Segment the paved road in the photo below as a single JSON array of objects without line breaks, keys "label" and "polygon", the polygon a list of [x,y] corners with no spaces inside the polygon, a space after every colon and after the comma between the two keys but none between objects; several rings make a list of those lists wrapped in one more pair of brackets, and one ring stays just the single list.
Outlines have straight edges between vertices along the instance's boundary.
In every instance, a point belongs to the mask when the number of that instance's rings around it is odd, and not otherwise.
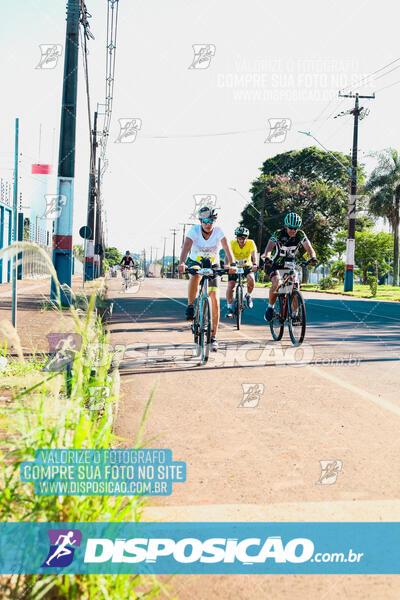
[{"label": "paved road", "polygon": [[[199,367],[192,355],[193,346],[189,326],[184,320],[186,281],[147,280],[139,290],[123,295],[119,293],[120,281],[111,280],[110,296],[114,297],[112,342],[127,346],[121,367],[124,398],[120,404],[118,431],[131,446],[147,399],[156,384],[156,391],[146,426],[146,437],[161,436],[150,446],[172,448],[174,459],[187,461],[188,477],[184,484],[175,484],[172,496],[154,499],[146,512],[148,518],[176,521],[221,520],[400,520],[400,479],[398,475],[400,404],[399,391],[400,327],[400,304],[358,300],[324,294],[305,294],[308,322],[307,337],[301,350],[295,351],[286,333],[282,343],[273,342],[263,318],[266,290],[256,289],[254,310],[245,312],[242,329],[238,333],[230,321],[224,322],[218,336],[222,348],[205,367]],[[296,587],[270,578],[221,577],[204,577],[195,595],[184,577],[178,578],[179,598],[240,598],[259,597],[300,598],[311,597],[310,590],[321,585],[322,578],[296,577]],[[331,579],[331,589],[325,597],[377,598],[375,584],[380,586],[379,598],[397,598],[392,577],[365,576],[361,578],[338,577]],[[323,460],[335,460],[339,470],[335,484],[319,485]],[[250,385],[254,394],[245,394]]]}]

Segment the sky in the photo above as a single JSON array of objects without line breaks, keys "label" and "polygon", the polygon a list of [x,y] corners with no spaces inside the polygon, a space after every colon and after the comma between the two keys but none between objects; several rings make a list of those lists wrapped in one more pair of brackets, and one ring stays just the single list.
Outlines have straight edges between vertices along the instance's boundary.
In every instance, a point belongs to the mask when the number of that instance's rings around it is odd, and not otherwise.
[{"label": "sky", "polygon": [[[368,95],[376,91],[376,99],[360,102],[371,111],[359,124],[359,157],[371,170],[375,161],[367,156],[372,152],[400,145],[400,123],[395,110],[400,103],[400,81],[400,60],[383,70],[378,70],[399,58],[398,37],[399,4],[393,0],[355,0],[351,2],[310,0],[279,3],[231,0],[120,0],[113,110],[107,153],[108,167],[103,179],[103,196],[107,217],[107,245],[134,252],[153,247],[161,255],[163,238],[167,237],[167,254],[172,254],[172,228],[178,229],[179,243],[183,224],[192,222],[196,199],[211,194],[219,208],[219,223],[228,237],[232,236],[249,195],[249,189],[265,159],[276,154],[313,145],[317,142],[297,131],[310,131],[327,149],[349,153],[352,145],[352,115],[334,116],[353,107],[354,100],[338,97],[339,88]],[[20,118],[20,188],[27,207],[36,184],[29,168],[33,162],[57,162],[65,37],[66,0],[16,0],[4,6],[0,28],[2,51],[3,89],[0,118],[0,177],[12,180],[15,116]],[[74,191],[74,243],[79,243],[78,230],[86,221],[89,161],[88,116],[81,55],[79,65],[75,184]],[[105,98],[106,0],[86,0],[94,40],[89,40],[89,76],[92,113]],[[60,44],[63,51],[54,69],[39,69],[40,44]],[[137,134],[120,143],[120,119],[137,119]],[[270,122],[284,121],[288,130],[284,136],[269,142]],[[210,61],[194,62],[196,46],[210,45]],[[48,193],[56,193],[56,174],[49,178]],[[39,127],[42,131],[39,156]]]}]

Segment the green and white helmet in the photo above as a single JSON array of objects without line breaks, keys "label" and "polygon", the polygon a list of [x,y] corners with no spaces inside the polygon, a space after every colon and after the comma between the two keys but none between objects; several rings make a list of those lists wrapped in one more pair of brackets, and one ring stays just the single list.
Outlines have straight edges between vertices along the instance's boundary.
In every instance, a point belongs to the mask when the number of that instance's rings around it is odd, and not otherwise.
[{"label": "green and white helmet", "polygon": [[291,228],[296,229],[300,228],[302,224],[302,220],[300,216],[297,214],[292,212],[292,213],[287,214],[284,220],[284,224],[288,227]]},{"label": "green and white helmet", "polygon": [[235,236],[243,236],[248,237],[249,235],[249,231],[246,227],[242,226],[240,226],[236,228],[235,232]]}]

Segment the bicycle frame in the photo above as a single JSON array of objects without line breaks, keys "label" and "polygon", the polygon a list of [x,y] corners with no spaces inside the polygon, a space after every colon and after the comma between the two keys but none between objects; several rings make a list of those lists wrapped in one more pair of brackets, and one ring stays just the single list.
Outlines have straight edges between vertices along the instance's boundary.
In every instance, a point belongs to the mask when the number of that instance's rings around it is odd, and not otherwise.
[{"label": "bicycle frame", "polygon": [[[300,345],[304,339],[306,328],[306,313],[304,301],[300,289],[299,281],[295,262],[289,261],[283,265],[286,272],[282,276],[282,280],[279,285],[277,290],[279,302],[279,312],[274,313],[278,316],[278,319],[273,318],[270,323],[271,332],[274,339],[278,341],[282,338],[285,322],[288,322],[289,332],[293,344]],[[298,263],[304,265],[310,264],[311,260]],[[294,321],[294,314],[299,315],[300,313],[301,317]],[[272,270],[278,266],[274,265],[271,269]],[[295,300],[296,306],[292,306]]]}]

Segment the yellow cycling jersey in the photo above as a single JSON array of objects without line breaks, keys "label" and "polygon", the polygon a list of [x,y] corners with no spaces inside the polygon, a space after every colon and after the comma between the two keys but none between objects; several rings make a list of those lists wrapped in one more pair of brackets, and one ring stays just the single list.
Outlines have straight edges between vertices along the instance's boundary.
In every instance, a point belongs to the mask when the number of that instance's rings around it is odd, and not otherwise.
[{"label": "yellow cycling jersey", "polygon": [[230,242],[231,248],[235,259],[238,266],[249,266],[252,264],[251,259],[251,254],[253,251],[257,252],[257,249],[254,241],[248,238],[242,249],[239,245],[238,241],[235,239]]}]

